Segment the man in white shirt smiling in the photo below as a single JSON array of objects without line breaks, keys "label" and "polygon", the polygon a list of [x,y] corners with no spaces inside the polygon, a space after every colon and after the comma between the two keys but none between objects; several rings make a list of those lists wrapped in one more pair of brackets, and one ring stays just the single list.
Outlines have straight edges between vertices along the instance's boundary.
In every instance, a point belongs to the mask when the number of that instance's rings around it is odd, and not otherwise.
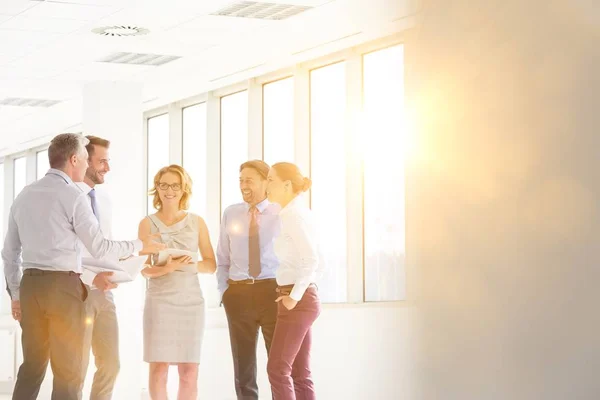
[{"label": "man in white shirt smiling", "polygon": [[[94,377],[90,396],[92,400],[111,399],[113,390],[120,366],[119,356],[118,323],[112,290],[118,286],[109,279],[113,272],[104,272],[96,274],[88,269],[84,264],[81,279],[87,286],[89,294],[86,302],[88,330],[86,334],[84,353],[84,373],[89,365],[90,346],[93,352],[97,369]],[[94,136],[85,136],[90,141],[86,147],[88,154],[88,165],[82,186],[87,193],[92,210],[99,222],[105,237],[112,239],[112,211],[109,199],[96,189],[105,182],[105,176],[110,170],[110,160],[109,153],[110,141]],[[116,261],[118,256],[112,256]]]},{"label": "man in white shirt smiling", "polygon": [[67,133],[56,136],[51,142],[48,152],[50,169],[44,177],[24,188],[12,204],[8,220],[8,227],[2,252],[7,289],[11,298],[13,318],[21,322],[22,334],[23,362],[19,369],[12,400],[36,399],[50,360],[54,377],[51,400],[80,400],[83,384],[82,368],[85,330],[85,301],[87,297],[87,290],[80,279],[82,270],[81,259],[83,245],[96,259],[111,254],[124,257],[138,251],[156,253],[165,247],[155,241],[152,235],[143,240],[123,241],[113,241],[105,239],[84,192],[75,183],[83,180],[88,164],[86,147],[88,140],[79,134]]}]

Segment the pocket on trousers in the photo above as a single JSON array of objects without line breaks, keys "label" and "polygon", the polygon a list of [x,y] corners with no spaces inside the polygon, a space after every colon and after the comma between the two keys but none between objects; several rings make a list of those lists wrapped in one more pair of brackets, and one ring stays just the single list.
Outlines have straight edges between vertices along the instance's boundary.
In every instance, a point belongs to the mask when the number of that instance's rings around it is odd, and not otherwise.
[{"label": "pocket on trousers", "polygon": [[88,290],[84,283],[78,278],[77,278],[79,282],[81,289],[82,287],[82,291],[81,298],[82,302],[85,302],[88,297]]}]

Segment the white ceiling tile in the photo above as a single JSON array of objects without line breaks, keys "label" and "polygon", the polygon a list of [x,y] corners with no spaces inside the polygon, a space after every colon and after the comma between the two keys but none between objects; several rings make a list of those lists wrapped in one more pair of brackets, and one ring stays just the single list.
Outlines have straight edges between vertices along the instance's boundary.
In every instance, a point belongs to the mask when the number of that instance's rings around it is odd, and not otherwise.
[{"label": "white ceiling tile", "polygon": [[0,106],[0,123],[5,123],[9,121],[18,119],[26,116],[36,111],[36,110],[29,107]]},{"label": "white ceiling tile", "polygon": [[127,4],[136,2],[134,0],[68,0],[69,3],[83,5],[109,6],[114,6],[125,7]]},{"label": "white ceiling tile", "polygon": [[76,96],[80,94],[80,85],[74,82],[56,81],[51,80],[31,79],[0,79],[0,97],[35,98],[39,99],[60,100],[64,100]]},{"label": "white ceiling tile", "polygon": [[0,28],[4,22],[9,20],[15,16],[7,15],[0,15]]},{"label": "white ceiling tile", "polygon": [[118,8],[92,5],[85,5],[66,3],[43,2],[37,6],[26,11],[22,15],[26,17],[37,18],[51,18],[74,19],[93,21],[98,20],[119,10]]},{"label": "white ceiling tile", "polygon": [[167,9],[163,8],[142,7],[138,9],[133,7],[121,10],[98,21],[98,26],[107,26],[120,25],[137,26],[149,29],[151,34],[155,33],[173,26],[178,25],[186,21],[192,20],[195,16],[174,8]]},{"label": "white ceiling tile", "polygon": [[48,65],[40,64],[15,65],[13,63],[4,66],[0,66],[0,79],[20,78],[39,79],[51,78],[56,75],[65,70],[65,67],[52,67]]},{"label": "white ceiling tile", "polygon": [[38,2],[27,0],[2,0],[0,3],[0,14],[5,15],[17,15],[29,9],[40,5],[40,3]]},{"label": "white ceiling tile", "polygon": [[152,67],[134,65],[101,63],[97,63],[88,63],[77,68],[66,72],[55,77],[56,80],[61,80],[82,82],[91,81],[103,81],[112,80],[119,81],[126,80],[132,76],[143,72],[148,68],[156,68]]},{"label": "white ceiling tile", "polygon": [[80,29],[88,23],[88,21],[77,20],[73,19],[45,18],[37,18],[18,16],[16,16],[5,22],[0,24],[0,30],[5,29],[21,30],[56,33],[69,33]]},{"label": "white ceiling tile", "polygon": [[5,55],[16,55],[21,56],[29,52],[38,47],[44,46],[60,37],[60,34],[52,33],[15,30],[0,30],[0,54]]}]

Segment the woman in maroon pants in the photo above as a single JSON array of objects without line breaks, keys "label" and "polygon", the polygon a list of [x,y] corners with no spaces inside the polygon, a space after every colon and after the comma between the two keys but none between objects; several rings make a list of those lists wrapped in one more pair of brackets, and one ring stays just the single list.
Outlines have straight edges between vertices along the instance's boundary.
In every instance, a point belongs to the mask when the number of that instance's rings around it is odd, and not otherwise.
[{"label": "woman in maroon pants", "polygon": [[281,221],[281,232],[275,242],[275,251],[280,263],[276,275],[279,295],[278,314],[276,326],[269,354],[267,369],[274,400],[315,400],[315,392],[310,370],[311,326],[320,313],[321,307],[315,282],[319,268],[319,255],[316,228],[311,210],[305,205],[300,195],[311,187],[311,180],[303,176],[296,165],[289,163],[277,163],[272,166],[269,173],[267,191],[269,201],[278,203],[282,208],[279,214]]}]

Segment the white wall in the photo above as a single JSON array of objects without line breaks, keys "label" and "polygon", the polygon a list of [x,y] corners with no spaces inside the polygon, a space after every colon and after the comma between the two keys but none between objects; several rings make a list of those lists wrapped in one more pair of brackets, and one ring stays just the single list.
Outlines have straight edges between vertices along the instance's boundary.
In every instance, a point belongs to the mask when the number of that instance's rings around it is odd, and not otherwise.
[{"label": "white wall", "polygon": [[422,20],[412,43],[413,65],[408,76],[421,144],[413,170],[409,214],[412,219],[407,234],[414,239],[413,251],[418,255],[417,307],[418,377],[414,399],[423,400],[531,400],[600,399],[600,321],[598,317],[600,269],[599,239],[600,235],[600,134],[600,81],[598,73],[600,58],[600,11],[597,1],[572,1],[513,0],[476,2],[468,0],[424,0]]}]

